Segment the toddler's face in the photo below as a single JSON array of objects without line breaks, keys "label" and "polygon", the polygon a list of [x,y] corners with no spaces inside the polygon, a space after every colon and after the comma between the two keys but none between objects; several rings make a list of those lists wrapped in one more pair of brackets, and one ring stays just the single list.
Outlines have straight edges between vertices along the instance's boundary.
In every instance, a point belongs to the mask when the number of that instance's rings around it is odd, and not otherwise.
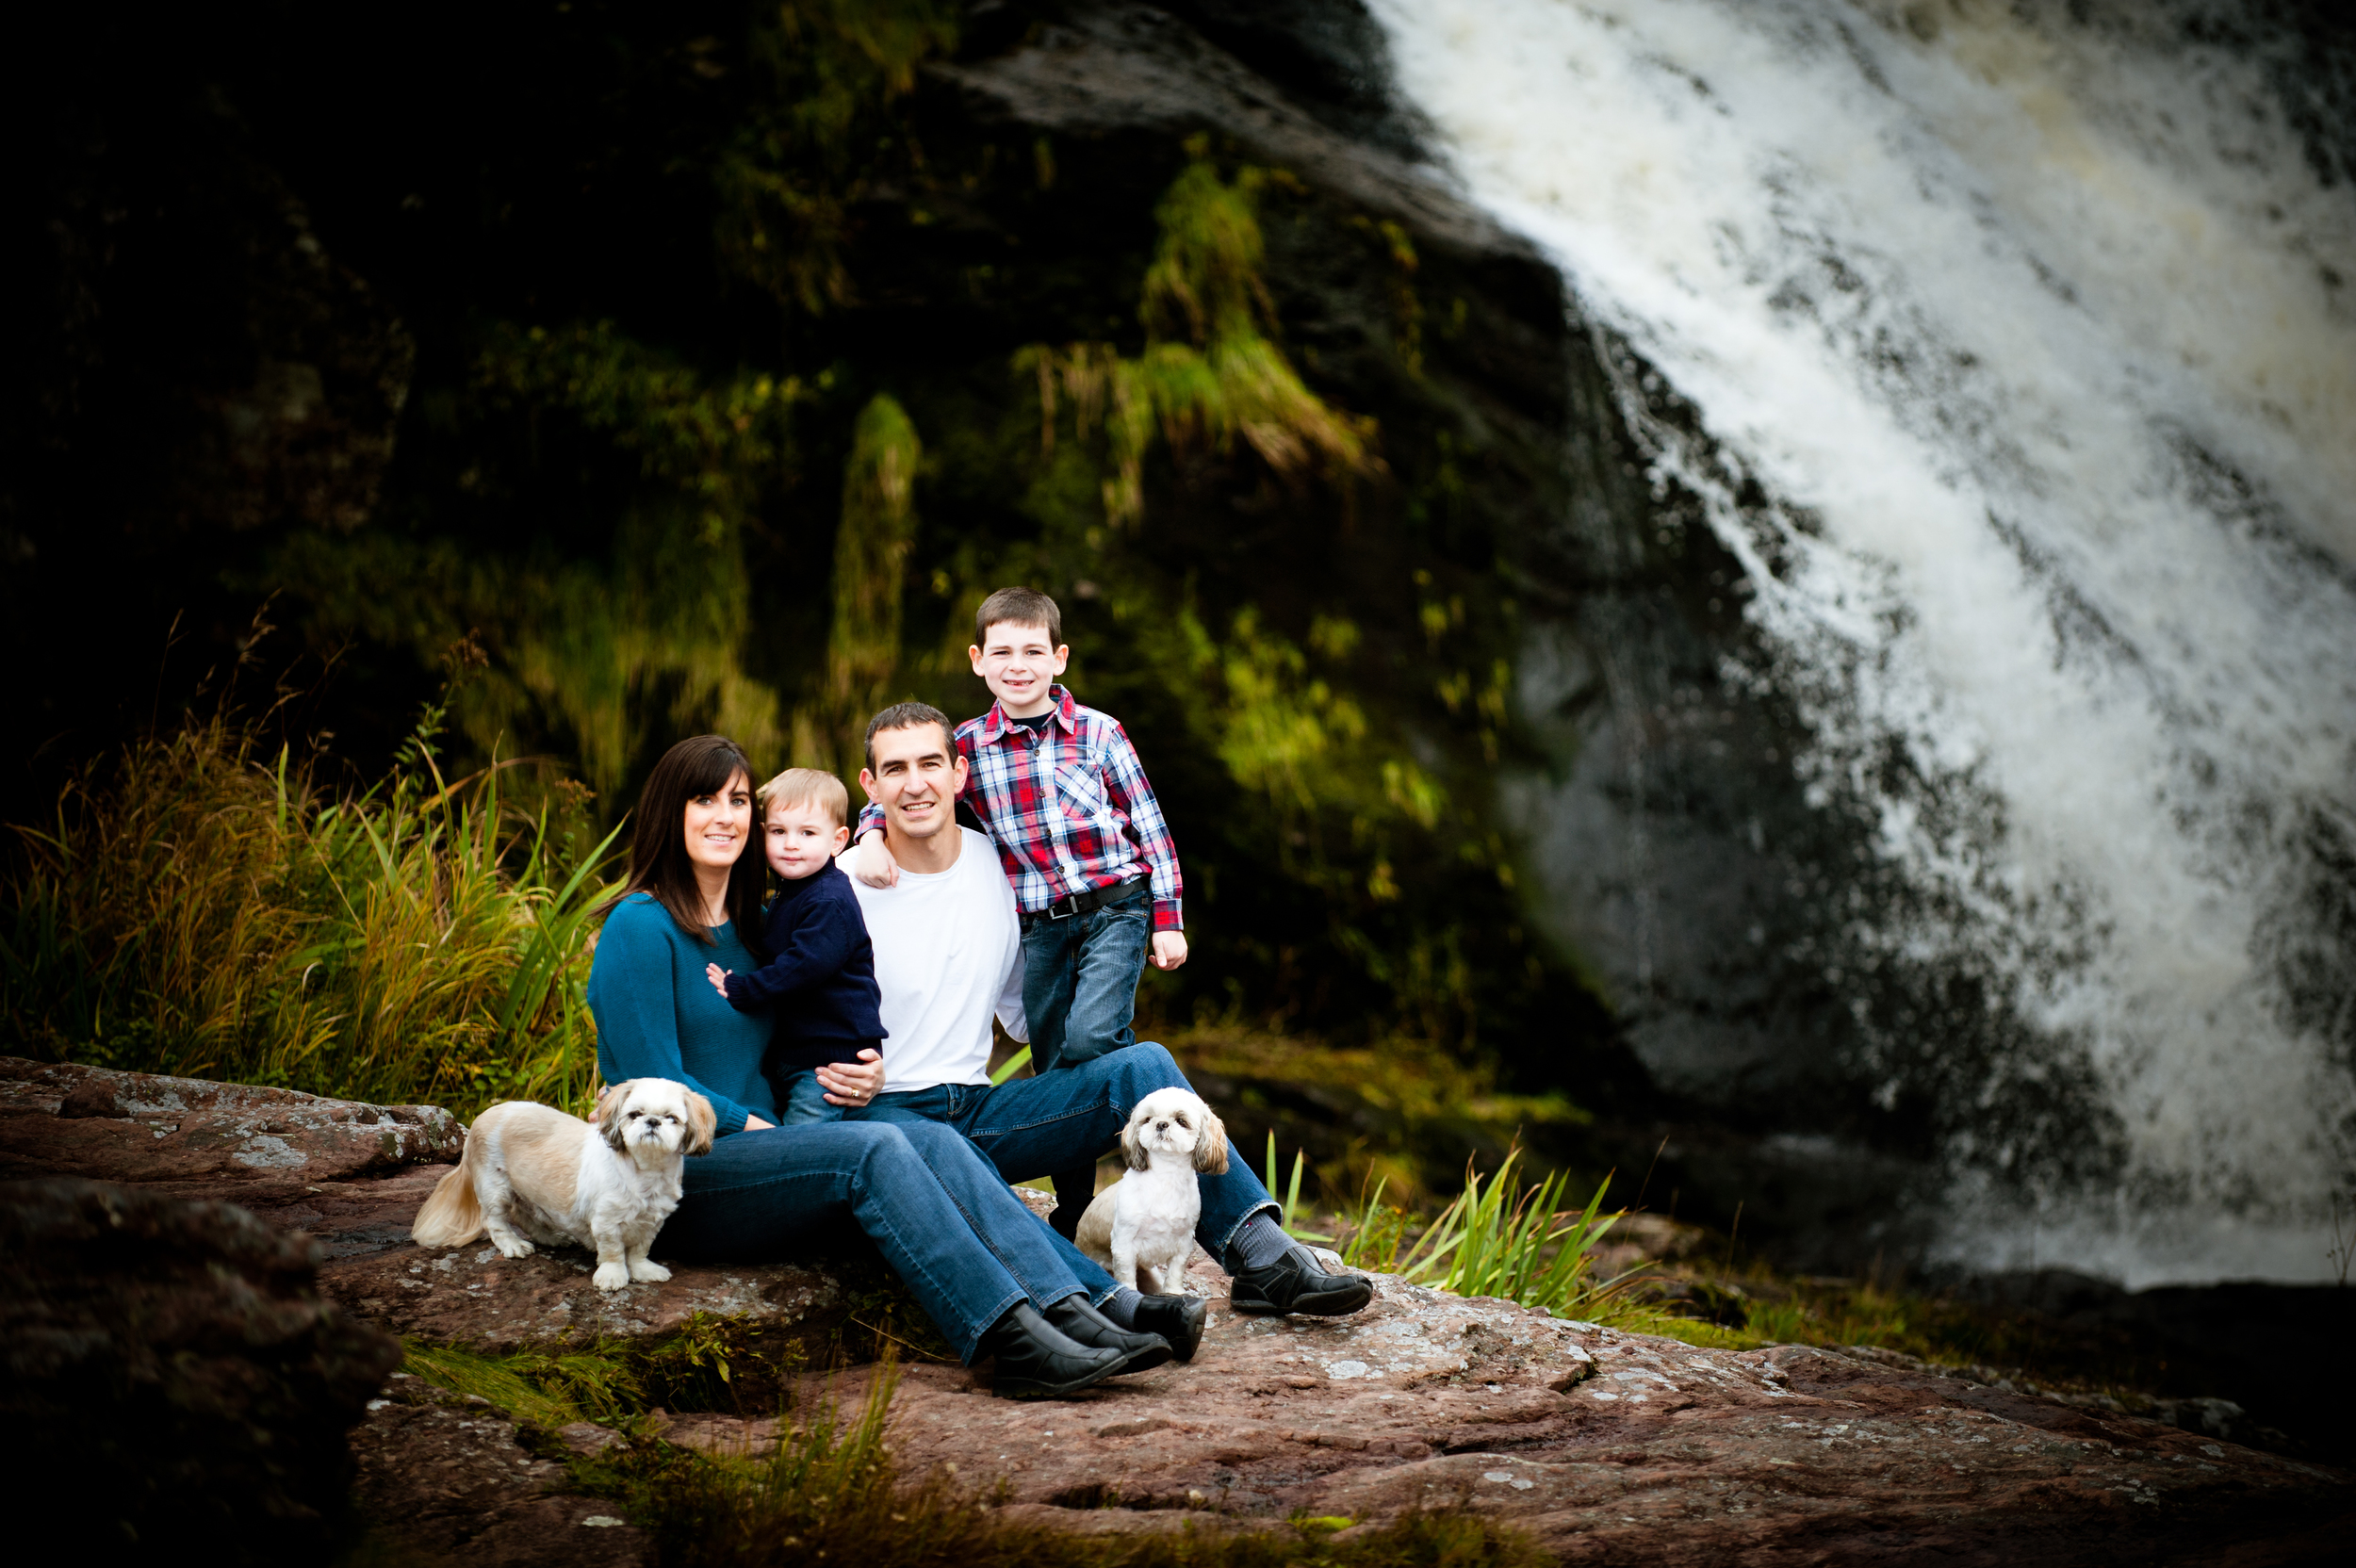
[{"label": "toddler's face", "polygon": [[814,804],[771,807],[765,824],[765,843],[768,865],[781,879],[795,880],[810,876],[848,843],[848,828],[834,823],[829,813]]}]

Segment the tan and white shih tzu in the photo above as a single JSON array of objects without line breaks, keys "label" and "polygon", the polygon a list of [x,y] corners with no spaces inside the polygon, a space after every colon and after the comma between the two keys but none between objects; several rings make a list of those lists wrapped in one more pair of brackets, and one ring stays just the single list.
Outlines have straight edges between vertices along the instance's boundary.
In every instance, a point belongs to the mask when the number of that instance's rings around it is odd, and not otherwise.
[{"label": "tan and white shih tzu", "polygon": [[1079,1223],[1075,1245],[1108,1268],[1121,1284],[1148,1295],[1184,1294],[1185,1270],[1202,1207],[1197,1173],[1224,1173],[1229,1167],[1228,1145],[1223,1125],[1200,1098],[1184,1088],[1163,1087],[1136,1104],[1120,1136],[1126,1174],[1096,1197]]},{"label": "tan and white shih tzu", "polygon": [[538,1246],[575,1244],[595,1248],[598,1260],[592,1282],[602,1291],[618,1290],[632,1282],[667,1281],[670,1270],[646,1257],[654,1237],[680,1200],[684,1157],[710,1152],[717,1121],[707,1099],[672,1081],[646,1077],[612,1085],[599,1096],[594,1123],[535,1102],[505,1102],[484,1110],[468,1132],[461,1163],[439,1182],[412,1224],[413,1240],[428,1248],[462,1246],[485,1233],[506,1258],[527,1257]]}]

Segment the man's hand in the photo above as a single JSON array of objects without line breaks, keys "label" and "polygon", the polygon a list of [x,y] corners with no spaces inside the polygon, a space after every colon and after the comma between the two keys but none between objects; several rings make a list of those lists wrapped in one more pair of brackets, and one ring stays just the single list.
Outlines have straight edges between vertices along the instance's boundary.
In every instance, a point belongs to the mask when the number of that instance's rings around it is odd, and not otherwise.
[{"label": "man's hand", "polygon": [[723,971],[716,963],[707,965],[706,974],[708,979],[725,999],[727,995],[725,982],[728,972]]},{"label": "man's hand", "polygon": [[880,1090],[885,1079],[885,1070],[875,1050],[869,1048],[861,1051],[857,1064],[826,1064],[815,1068],[814,1073],[822,1087],[829,1092],[824,1096],[829,1104],[855,1106],[869,1103]]},{"label": "man's hand", "polygon": [[1155,932],[1152,938],[1150,961],[1155,968],[1166,971],[1172,971],[1184,965],[1189,956],[1187,943],[1181,930],[1170,929]]},{"label": "man's hand", "polygon": [[886,845],[884,832],[870,829],[844,857],[846,871],[859,881],[873,888],[885,889],[894,887],[899,879],[900,869]]}]

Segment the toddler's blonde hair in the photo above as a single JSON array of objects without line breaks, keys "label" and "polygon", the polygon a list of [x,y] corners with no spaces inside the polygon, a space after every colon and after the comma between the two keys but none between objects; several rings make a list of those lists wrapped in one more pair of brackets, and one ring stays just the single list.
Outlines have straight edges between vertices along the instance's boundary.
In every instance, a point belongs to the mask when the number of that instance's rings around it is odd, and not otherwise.
[{"label": "toddler's blonde hair", "polygon": [[838,827],[849,825],[849,797],[845,786],[832,774],[810,768],[791,768],[775,776],[756,791],[756,800],[764,822],[773,808],[815,806],[826,811]]}]

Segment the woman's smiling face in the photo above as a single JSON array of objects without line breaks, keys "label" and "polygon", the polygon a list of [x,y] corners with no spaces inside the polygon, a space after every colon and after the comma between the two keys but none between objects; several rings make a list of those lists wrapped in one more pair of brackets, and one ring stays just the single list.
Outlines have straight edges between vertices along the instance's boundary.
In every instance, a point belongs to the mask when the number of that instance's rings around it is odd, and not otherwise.
[{"label": "woman's smiling face", "polygon": [[689,858],[699,866],[716,868],[731,867],[743,853],[750,838],[753,817],[751,788],[746,775],[739,770],[717,792],[691,796],[684,808],[685,841]]}]

